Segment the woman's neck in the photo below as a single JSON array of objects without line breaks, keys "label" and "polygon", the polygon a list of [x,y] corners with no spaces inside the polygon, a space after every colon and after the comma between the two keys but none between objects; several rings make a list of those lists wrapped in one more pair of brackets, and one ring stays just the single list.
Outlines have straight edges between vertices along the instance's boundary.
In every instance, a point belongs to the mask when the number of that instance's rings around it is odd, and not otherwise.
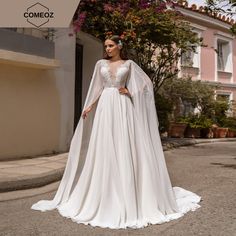
[{"label": "woman's neck", "polygon": [[110,61],[114,61],[113,62],[122,60],[120,56],[121,55],[116,55],[118,56],[115,56],[109,59]]}]

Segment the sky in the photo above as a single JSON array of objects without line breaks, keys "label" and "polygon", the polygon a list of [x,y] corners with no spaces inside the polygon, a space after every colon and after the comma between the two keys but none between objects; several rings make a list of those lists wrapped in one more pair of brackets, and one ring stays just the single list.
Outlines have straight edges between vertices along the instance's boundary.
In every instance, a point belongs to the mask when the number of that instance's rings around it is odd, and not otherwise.
[{"label": "sky", "polygon": [[188,0],[189,4],[189,5],[194,4],[196,4],[198,6],[205,5],[205,0]]},{"label": "sky", "polygon": [[[198,6],[203,6],[207,3],[204,3],[207,1],[203,0],[187,0],[190,6],[193,4],[196,4]],[[233,16],[232,17],[235,21],[236,19],[236,14]]]}]

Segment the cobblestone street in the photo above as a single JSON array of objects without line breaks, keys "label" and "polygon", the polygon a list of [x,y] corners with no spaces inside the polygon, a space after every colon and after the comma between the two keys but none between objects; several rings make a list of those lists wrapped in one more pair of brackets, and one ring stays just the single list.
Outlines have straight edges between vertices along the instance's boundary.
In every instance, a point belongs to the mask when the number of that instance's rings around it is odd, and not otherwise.
[{"label": "cobblestone street", "polygon": [[[49,193],[38,195],[31,197],[0,202],[0,209],[1,213],[0,220],[0,236],[38,236],[71,236],[96,236],[107,236],[105,235],[120,236],[155,235],[170,236],[190,236],[194,235],[215,236],[231,236],[235,235],[236,229],[236,212],[235,208],[236,196],[236,142],[219,142],[215,143],[201,144],[173,149],[165,152],[168,168],[173,186],[179,186],[199,194],[203,200],[200,204],[201,208],[195,211],[187,214],[178,220],[173,221],[160,225],[151,225],[145,228],[136,230],[117,230],[105,229],[77,224],[68,219],[62,218],[56,210],[43,213],[29,209],[32,204],[41,199],[51,199],[56,192],[49,189]],[[12,192],[13,195],[18,192]]]}]

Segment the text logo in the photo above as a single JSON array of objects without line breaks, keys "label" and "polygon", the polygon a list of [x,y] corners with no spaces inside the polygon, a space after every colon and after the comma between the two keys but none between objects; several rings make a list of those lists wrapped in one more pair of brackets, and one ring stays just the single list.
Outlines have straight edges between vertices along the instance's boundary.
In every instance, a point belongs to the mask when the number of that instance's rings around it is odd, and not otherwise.
[{"label": "text logo", "polygon": [[33,5],[29,7],[28,7],[26,12],[24,12],[24,17],[28,20],[26,21],[38,28],[44,25],[49,22],[49,19],[54,18],[54,12],[50,11],[48,7],[45,6],[38,2]]}]

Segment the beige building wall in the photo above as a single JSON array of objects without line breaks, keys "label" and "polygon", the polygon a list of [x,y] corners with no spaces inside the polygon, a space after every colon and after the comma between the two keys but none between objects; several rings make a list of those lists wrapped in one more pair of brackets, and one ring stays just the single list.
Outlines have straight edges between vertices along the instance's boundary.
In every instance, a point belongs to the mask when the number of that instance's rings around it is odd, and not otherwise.
[{"label": "beige building wall", "polygon": [[0,147],[0,159],[9,159],[19,157],[44,154],[45,153],[52,153],[58,150],[58,144],[60,128],[60,109],[59,94],[55,84],[56,77],[50,70],[35,69],[11,65],[12,64],[0,64]]},{"label": "beige building wall", "polygon": [[10,51],[4,51],[4,60],[0,60],[0,156],[0,160],[9,160],[28,156],[31,157],[58,152],[68,152],[73,133],[74,121],[75,77],[75,52],[76,42],[83,45],[83,93],[82,95],[84,103],[96,61],[102,58],[103,54],[103,43],[86,33],[80,32],[79,37],[68,35],[72,32],[72,28],[57,28],[55,35],[55,57],[56,61],[29,55],[22,53],[18,54]]},{"label": "beige building wall", "polygon": [[83,88],[82,99],[82,103],[84,104],[87,93],[95,65],[97,61],[98,60],[103,58],[104,51],[103,46],[103,42],[88,34],[83,32],[79,32],[77,42],[82,45],[83,45],[83,80],[82,84]]},{"label": "beige building wall", "polygon": [[63,152],[68,151],[73,134],[74,116],[74,97],[75,75],[75,50],[76,36],[69,36],[69,34],[73,32],[71,28],[57,28],[55,36],[55,58],[60,61],[60,67],[54,71],[56,79],[54,84],[59,94],[60,114],[59,113],[60,120],[59,131],[60,129],[59,138],[58,151]]},{"label": "beige building wall", "polygon": [[[57,29],[55,37],[55,59],[60,62],[60,66],[52,60],[42,58],[21,53],[20,54],[4,51],[3,57],[7,60],[0,60],[0,156],[0,160],[7,160],[29,156],[32,157],[45,154],[51,154],[57,152],[63,152],[68,150],[73,133],[74,111],[74,91],[75,69],[75,36],[69,36],[70,29]],[[39,67],[38,62],[44,63]]]}]

